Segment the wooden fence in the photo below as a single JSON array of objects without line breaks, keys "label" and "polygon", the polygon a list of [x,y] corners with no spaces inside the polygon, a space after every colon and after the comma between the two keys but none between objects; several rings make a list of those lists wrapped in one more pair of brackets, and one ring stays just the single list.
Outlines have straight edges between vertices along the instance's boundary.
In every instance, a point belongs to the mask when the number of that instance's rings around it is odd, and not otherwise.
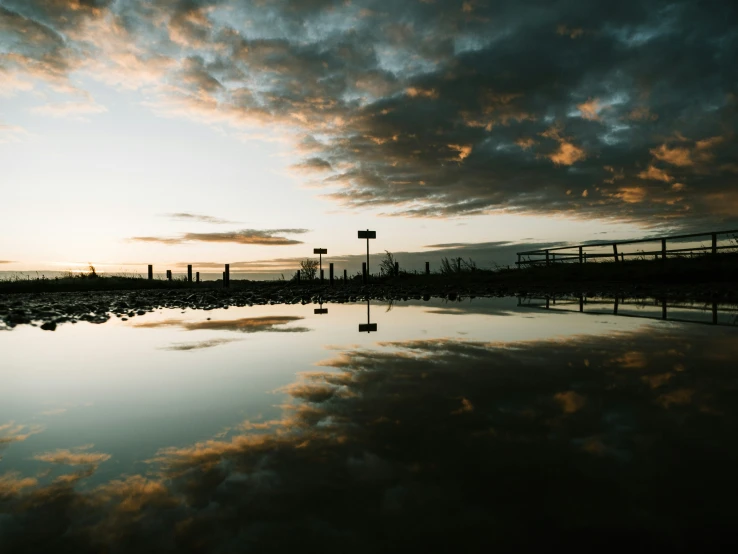
[{"label": "wooden fence", "polygon": [[[685,234],[621,241],[591,243],[518,252],[517,266],[549,265],[559,263],[581,263],[609,261],[614,262],[621,262],[627,259],[647,259],[664,260],[670,257],[688,257],[715,254],[726,251],[738,251],[738,230],[727,230],[702,233]],[[634,249],[626,249],[631,245],[640,245],[649,246],[648,250]],[[685,243],[695,243],[707,239],[710,243],[686,246]],[[655,249],[652,245],[660,246]]]}]

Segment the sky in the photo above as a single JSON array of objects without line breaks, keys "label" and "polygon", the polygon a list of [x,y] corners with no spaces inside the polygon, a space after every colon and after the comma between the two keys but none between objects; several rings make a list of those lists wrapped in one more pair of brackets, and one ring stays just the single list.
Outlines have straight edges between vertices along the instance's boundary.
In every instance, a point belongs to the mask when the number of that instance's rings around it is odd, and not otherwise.
[{"label": "sky", "polygon": [[103,271],[144,271],[147,264],[181,271],[189,262],[204,271],[219,271],[226,262],[237,272],[267,273],[292,268],[318,246],[354,271],[367,245],[357,239],[357,229],[377,230],[373,252],[392,251],[409,267],[445,255],[473,253],[480,265],[511,263],[515,251],[538,245],[738,228],[738,63],[738,8],[728,2],[625,0],[621,2],[561,1],[408,0],[397,2],[361,0],[0,0],[0,271],[76,269],[91,263]]}]

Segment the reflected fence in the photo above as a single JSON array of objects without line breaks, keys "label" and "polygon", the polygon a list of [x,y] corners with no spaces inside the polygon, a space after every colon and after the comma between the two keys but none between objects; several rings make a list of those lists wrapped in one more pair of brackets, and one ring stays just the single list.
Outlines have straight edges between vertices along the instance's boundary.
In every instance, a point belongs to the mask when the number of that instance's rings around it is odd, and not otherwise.
[{"label": "reflected fence", "polygon": [[591,242],[575,245],[516,252],[518,258],[516,264],[519,267],[568,263],[616,262],[636,260],[665,260],[669,258],[693,257],[738,252],[738,230],[727,230],[665,236],[623,241]]},{"label": "reflected fence", "polygon": [[588,298],[584,295],[562,295],[540,296],[519,295],[517,305],[521,307],[563,312],[577,312],[595,315],[615,315],[625,317],[664,320],[685,323],[695,323],[724,326],[738,326],[738,305],[670,301],[666,298],[650,299],[602,298]]}]

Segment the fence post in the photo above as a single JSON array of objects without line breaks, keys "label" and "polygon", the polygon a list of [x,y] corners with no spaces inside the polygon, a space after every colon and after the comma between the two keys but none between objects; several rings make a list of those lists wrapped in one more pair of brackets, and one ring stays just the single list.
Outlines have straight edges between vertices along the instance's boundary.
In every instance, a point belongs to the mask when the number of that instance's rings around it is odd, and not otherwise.
[{"label": "fence post", "polygon": [[583,247],[581,246],[579,246],[579,262],[580,264],[583,263]]},{"label": "fence post", "polygon": [[584,300],[583,295],[580,294],[579,297],[579,312],[583,312],[584,310]]},{"label": "fence post", "polygon": [[399,274],[399,262],[395,262],[394,272],[395,276],[398,276]]},{"label": "fence post", "polygon": [[224,280],[224,284],[225,288],[229,288],[230,284],[230,269],[229,264],[225,264],[225,269],[224,276],[225,276]]},{"label": "fence post", "polygon": [[430,275],[430,266],[429,262],[426,261],[425,264],[425,271],[426,275]]},{"label": "fence post", "polygon": [[153,265],[148,265],[148,280],[153,280]]},{"label": "fence post", "polygon": [[362,267],[363,283],[366,284],[367,284],[367,267],[366,262],[362,262]]},{"label": "fence post", "polygon": [[662,260],[666,260],[667,256],[666,240],[664,237],[662,240],[661,238],[662,254]]},{"label": "fence post", "polygon": [[613,249],[615,262],[617,262],[619,261],[618,257],[617,244],[613,244]]},{"label": "fence post", "polygon": [[546,255],[546,266],[549,266],[550,262],[549,261],[549,252],[547,249],[545,253]]},{"label": "fence post", "polygon": [[712,253],[713,255],[717,254],[717,234],[713,232],[711,236],[712,240]]},{"label": "fence post", "polygon": [[667,301],[665,297],[662,300],[662,319],[666,320],[667,318]]},{"label": "fence post", "polygon": [[347,282],[347,271],[348,270],[344,269],[343,276],[344,282]]},{"label": "fence post", "polygon": [[192,283],[192,265],[188,265],[187,268],[187,276],[188,282]]},{"label": "fence post", "polygon": [[334,265],[335,264],[331,263],[329,265],[329,276],[330,286],[333,286],[334,284]]},{"label": "fence post", "polygon": [[196,282],[199,283],[200,281],[200,272],[198,272],[200,271],[196,272]]},{"label": "fence post", "polygon": [[167,280],[171,281],[172,279],[172,272],[171,270],[167,270],[166,272]]}]

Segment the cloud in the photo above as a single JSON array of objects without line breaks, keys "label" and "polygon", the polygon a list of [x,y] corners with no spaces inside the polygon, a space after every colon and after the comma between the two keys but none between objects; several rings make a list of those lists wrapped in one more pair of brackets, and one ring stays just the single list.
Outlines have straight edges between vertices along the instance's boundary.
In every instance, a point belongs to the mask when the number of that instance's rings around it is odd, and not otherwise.
[{"label": "cloud", "polygon": [[[264,317],[245,318],[230,320],[185,321],[176,319],[156,321],[136,324],[135,327],[146,328],[178,327],[190,331],[206,330],[225,331],[230,331],[244,333],[275,332],[304,332],[309,330],[303,327],[279,327],[304,319],[298,316],[262,316]],[[236,339],[216,339],[225,342],[229,342]],[[202,347],[217,346],[217,344],[202,346]],[[203,343],[190,343],[194,345]],[[182,349],[192,349],[190,348],[178,348]]]},{"label": "cloud", "polygon": [[43,453],[33,456],[34,460],[63,465],[77,466],[82,465],[91,465],[95,466],[112,458],[109,454],[98,452],[88,452],[95,445],[86,445],[70,449],[58,449],[52,452]]},{"label": "cloud", "polygon": [[207,215],[182,212],[172,213],[164,214],[164,216],[175,220],[190,221],[218,224],[230,224],[235,222]]},{"label": "cloud", "polygon": [[176,343],[162,349],[162,350],[175,351],[188,351],[206,349],[237,341],[240,339],[227,339],[212,339],[194,342]]},{"label": "cloud", "polygon": [[16,262],[5,260],[0,260],[0,264],[7,264],[14,263]]},{"label": "cloud", "polygon": [[199,233],[193,232],[185,233],[177,237],[131,237],[131,241],[158,243],[170,245],[184,244],[190,242],[249,244],[276,246],[302,244],[304,242],[277,235],[288,234],[303,234],[310,231],[306,229],[284,229],[262,230],[246,229],[239,231],[212,233]]},{"label": "cloud", "polygon": [[28,135],[28,132],[21,126],[4,124],[0,121],[0,144],[18,142]]},{"label": "cloud", "polygon": [[94,102],[80,101],[67,101],[69,102],[53,103],[31,108],[31,112],[35,114],[44,115],[60,118],[79,118],[82,116],[107,112],[107,108]]},{"label": "cloud", "polygon": [[[306,158],[293,166],[308,183],[325,187],[324,198],[348,209],[375,209],[385,214],[409,217],[438,217],[506,212],[614,219],[652,226],[712,226],[732,220],[713,198],[731,193],[738,150],[735,88],[737,47],[734,8],[728,2],[709,9],[691,0],[670,3],[667,10],[659,0],[626,0],[615,7],[577,1],[560,0],[525,11],[507,2],[402,2],[379,6],[370,0],[252,3],[221,0],[92,1],[6,0],[1,8],[0,31],[8,51],[0,60],[0,93],[30,92],[43,87],[78,96],[80,76],[123,88],[141,90],[147,106],[157,114],[190,119],[232,132],[294,137],[296,148]],[[605,167],[615,168],[627,179],[636,179],[649,165],[666,172],[685,187],[682,202],[628,202]],[[647,198],[661,199],[664,180],[641,178]],[[61,113],[83,109],[62,104],[46,111]],[[689,43],[672,39],[689,34]]]}]

